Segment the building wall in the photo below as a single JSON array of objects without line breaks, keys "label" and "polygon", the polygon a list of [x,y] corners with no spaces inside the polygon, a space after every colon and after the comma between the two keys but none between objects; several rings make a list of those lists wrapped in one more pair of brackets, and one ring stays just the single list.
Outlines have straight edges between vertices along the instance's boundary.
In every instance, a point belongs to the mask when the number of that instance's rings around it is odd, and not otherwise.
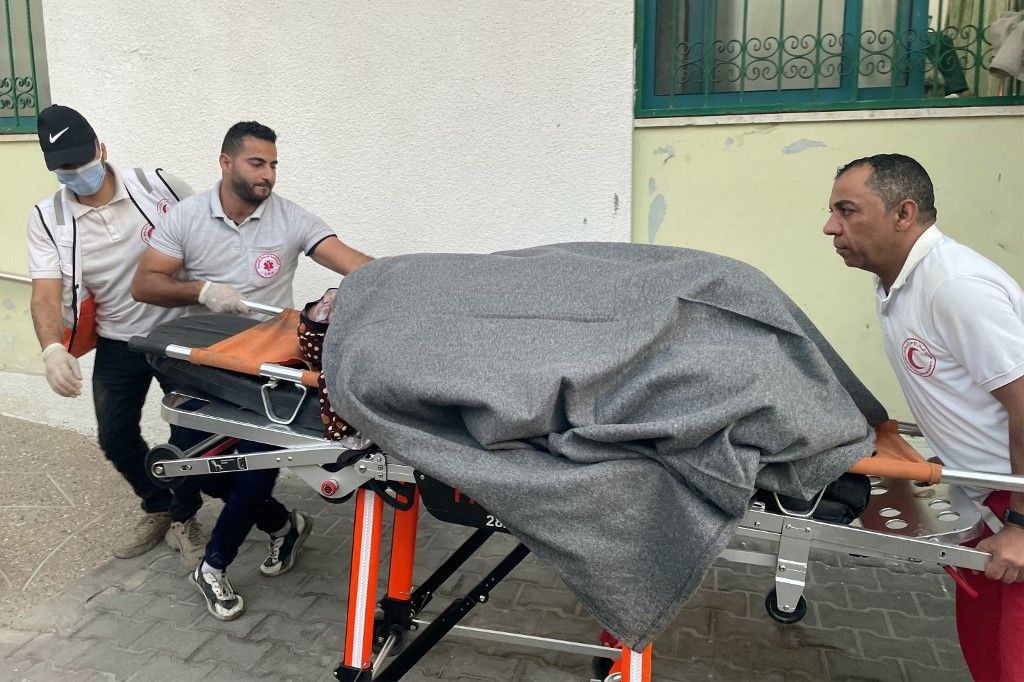
[{"label": "building wall", "polygon": [[[217,157],[225,129],[238,120],[257,119],[279,132],[279,192],[322,216],[350,244],[378,256],[420,251],[490,251],[567,240],[629,240],[632,110],[633,4],[617,2],[450,2],[436,3],[268,0],[257,5],[231,3],[87,0],[70,5],[62,0],[43,0],[52,101],[78,107],[91,119],[115,162],[160,165],[203,189],[219,178]],[[300,271],[296,296],[304,302],[338,280],[308,263]]]},{"label": "building wall", "polygon": [[805,309],[840,353],[897,418],[911,418],[883,352],[873,306],[873,276],[863,271],[847,269],[822,232],[834,171],[845,162],[874,153],[901,152],[916,157],[928,170],[935,184],[940,229],[997,262],[1020,282],[1024,282],[1024,140],[1021,117],[927,118],[918,113],[918,118],[747,123],[638,128],[634,134],[634,241],[699,248],[735,257],[762,269]]},{"label": "building wall", "polygon": [[[534,0],[436,3],[267,0],[259,4],[98,0],[42,0],[51,101],[76,107],[92,121],[114,164],[159,165],[202,190],[220,178],[217,158],[224,133],[235,121],[256,119],[279,132],[278,192],[322,216],[348,244],[377,256],[426,251],[489,251],[576,240],[630,240],[633,28],[633,3]],[[20,255],[24,242],[24,221],[33,203],[53,190],[33,140],[18,147],[0,141],[0,236]],[[7,374],[0,378],[0,411],[40,418],[88,433],[94,422],[86,395],[73,402],[54,398],[41,378]],[[27,314],[27,291],[20,285],[0,285],[0,349],[17,349],[0,356],[0,370],[42,370]],[[297,304],[318,297],[339,278],[302,258],[295,286]],[[12,189],[5,178],[23,173],[35,179]],[[154,432],[160,425],[151,414],[145,424]],[[90,358],[82,364],[88,381]]]},{"label": "building wall", "polygon": [[[0,136],[0,201],[0,238],[7,247],[0,249],[0,272],[22,276],[28,276],[27,257],[24,239],[26,220],[34,202],[55,191],[57,184],[53,175],[46,170],[34,136]],[[32,328],[29,307],[30,286],[22,283],[0,280],[0,370],[10,370],[36,372],[41,370],[38,345]]]}]

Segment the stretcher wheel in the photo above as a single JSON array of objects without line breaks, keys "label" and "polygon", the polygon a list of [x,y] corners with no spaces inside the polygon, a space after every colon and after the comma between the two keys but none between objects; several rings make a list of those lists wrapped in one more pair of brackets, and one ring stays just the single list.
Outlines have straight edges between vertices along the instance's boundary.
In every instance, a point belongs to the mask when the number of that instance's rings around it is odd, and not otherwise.
[{"label": "stretcher wheel", "polygon": [[164,460],[178,460],[184,458],[183,452],[176,446],[169,444],[163,444],[150,449],[145,458],[145,469],[148,477],[157,487],[168,489],[176,487],[182,483],[183,477],[164,478],[155,476],[153,472],[153,467],[156,462]]},{"label": "stretcher wheel", "polygon": [[768,614],[775,621],[785,624],[793,624],[799,622],[806,615],[807,607],[807,603],[803,596],[800,597],[795,609],[792,613],[788,613],[780,609],[778,603],[776,590],[772,589],[766,596],[765,601],[765,607]]},{"label": "stretcher wheel", "polygon": [[371,647],[373,654],[379,654],[388,638],[393,635],[395,639],[394,643],[387,653],[387,658],[392,658],[397,655],[401,651],[405,644],[405,630],[399,626],[394,624],[385,627],[384,621],[385,617],[383,611],[379,610],[375,613],[374,635]]},{"label": "stretcher wheel", "polygon": [[592,657],[592,678],[603,682],[610,675],[614,662],[612,659],[601,657]]}]

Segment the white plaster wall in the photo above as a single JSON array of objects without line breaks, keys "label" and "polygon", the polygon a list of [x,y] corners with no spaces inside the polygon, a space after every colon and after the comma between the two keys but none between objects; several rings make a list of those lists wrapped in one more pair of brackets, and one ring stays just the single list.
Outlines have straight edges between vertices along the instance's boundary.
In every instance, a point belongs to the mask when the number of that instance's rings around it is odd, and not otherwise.
[{"label": "white plaster wall", "polygon": [[[121,0],[42,0],[52,101],[76,107],[91,120],[115,163],[162,166],[201,189],[218,179],[217,155],[225,130],[237,120],[256,119],[279,132],[279,192],[325,218],[349,244],[378,256],[420,251],[489,251],[571,240],[629,241],[633,78],[633,3],[620,1],[454,0],[439,2],[326,0],[265,2]],[[0,413],[38,419],[92,434],[95,427],[88,395],[73,401],[52,396],[41,377],[0,373]],[[305,259],[297,275],[296,298],[299,303],[317,297],[338,278]],[[164,429],[152,408],[143,421],[151,438]]]},{"label": "white plaster wall", "polygon": [[[53,101],[78,107],[90,118],[115,161],[159,164],[203,189],[218,178],[217,155],[225,130],[237,120],[256,119],[279,132],[279,192],[324,217],[348,243],[377,256],[419,251],[487,251],[569,240],[630,240],[633,4],[619,1],[490,0],[432,2],[327,0],[255,3],[143,0],[42,0]],[[336,280],[308,263],[300,271],[296,295],[301,303]]]}]

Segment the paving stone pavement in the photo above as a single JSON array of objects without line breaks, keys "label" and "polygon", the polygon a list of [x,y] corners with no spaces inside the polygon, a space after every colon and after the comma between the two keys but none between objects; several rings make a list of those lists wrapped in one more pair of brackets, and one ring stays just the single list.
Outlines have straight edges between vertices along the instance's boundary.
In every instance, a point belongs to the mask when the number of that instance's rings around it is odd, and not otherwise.
[{"label": "paving stone pavement", "polygon": [[[293,478],[283,478],[277,487],[280,500],[314,516],[315,528],[294,571],[268,580],[256,570],[266,551],[265,540],[253,534],[228,572],[235,587],[247,600],[247,612],[235,622],[219,622],[208,615],[176,554],[163,545],[136,559],[109,561],[0,631],[0,681],[59,680],[101,681],[330,680],[342,648],[353,504],[325,505],[312,490]],[[773,581],[767,568],[717,562],[675,622],[655,643],[654,680],[669,682],[689,680],[970,680],[956,641],[951,580],[937,568],[909,570],[878,560],[819,554],[812,563],[806,596],[810,607],[803,622],[785,627],[766,617],[762,602]],[[492,594],[492,601],[473,610],[463,624],[592,642],[600,628],[550,569],[530,556]],[[590,679],[590,658],[447,637],[404,678],[411,681],[458,680],[481,682],[576,682]],[[418,538],[417,580],[422,580],[471,530],[440,523],[424,514]],[[515,545],[512,537],[496,536],[483,547],[481,559],[470,561],[466,575],[441,588],[424,617],[435,615]],[[216,514],[216,503],[208,503],[200,516],[208,528]]]}]

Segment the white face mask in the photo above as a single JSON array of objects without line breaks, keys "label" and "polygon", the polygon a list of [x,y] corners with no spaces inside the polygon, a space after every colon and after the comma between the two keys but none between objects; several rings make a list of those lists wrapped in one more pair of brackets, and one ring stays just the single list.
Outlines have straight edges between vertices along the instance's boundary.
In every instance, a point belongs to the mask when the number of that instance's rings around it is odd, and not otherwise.
[{"label": "white face mask", "polygon": [[55,171],[58,181],[80,196],[90,196],[99,191],[105,177],[106,170],[101,157],[73,170],[61,170]]}]

